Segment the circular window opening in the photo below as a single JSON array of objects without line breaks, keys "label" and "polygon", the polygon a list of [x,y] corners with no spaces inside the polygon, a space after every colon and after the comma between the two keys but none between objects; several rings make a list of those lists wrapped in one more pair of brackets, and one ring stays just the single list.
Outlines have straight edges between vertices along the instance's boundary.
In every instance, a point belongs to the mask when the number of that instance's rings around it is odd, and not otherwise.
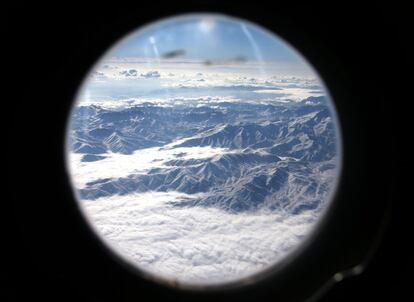
[{"label": "circular window opening", "polygon": [[79,206],[91,227],[110,250],[133,266],[146,277],[170,283],[194,286],[203,285],[218,285],[250,278],[279,264],[306,241],[328,209],[337,184],[341,161],[340,134],[335,111],[327,90],[317,73],[299,53],[279,37],[260,27],[244,20],[213,14],[194,14],[165,19],[139,29],[114,45],[95,65],[85,79],[72,108],[67,133],[67,165]]}]

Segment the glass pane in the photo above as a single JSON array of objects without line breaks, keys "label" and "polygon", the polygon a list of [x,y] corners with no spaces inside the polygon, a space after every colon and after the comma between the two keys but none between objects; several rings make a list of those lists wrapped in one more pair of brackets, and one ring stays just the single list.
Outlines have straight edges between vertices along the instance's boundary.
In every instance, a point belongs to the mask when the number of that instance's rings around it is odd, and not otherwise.
[{"label": "glass pane", "polygon": [[219,15],[202,14],[179,16],[159,21],[130,34],[116,44],[97,63],[86,77],[75,101],[69,121],[67,137],[67,164],[80,207],[91,226],[110,249],[149,277],[191,285],[220,284],[249,277],[280,262],[306,239],[327,209],[336,186],[340,165],[340,136],[333,106],[328,93],[317,73],[299,53],[279,37],[247,21]]}]

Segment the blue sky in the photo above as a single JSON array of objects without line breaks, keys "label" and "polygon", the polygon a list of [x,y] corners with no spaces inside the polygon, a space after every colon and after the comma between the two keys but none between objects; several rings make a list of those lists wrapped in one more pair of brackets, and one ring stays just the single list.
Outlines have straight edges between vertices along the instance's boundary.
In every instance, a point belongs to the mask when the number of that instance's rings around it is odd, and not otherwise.
[{"label": "blue sky", "polygon": [[276,36],[246,22],[221,16],[195,15],[176,19],[169,19],[145,28],[145,30],[132,33],[113,49],[109,52],[111,56],[124,57],[156,57],[172,51],[181,50],[186,51],[182,58],[195,59],[228,60],[237,57],[243,57],[250,60],[281,61],[294,63],[301,61],[300,57],[283,41]]}]

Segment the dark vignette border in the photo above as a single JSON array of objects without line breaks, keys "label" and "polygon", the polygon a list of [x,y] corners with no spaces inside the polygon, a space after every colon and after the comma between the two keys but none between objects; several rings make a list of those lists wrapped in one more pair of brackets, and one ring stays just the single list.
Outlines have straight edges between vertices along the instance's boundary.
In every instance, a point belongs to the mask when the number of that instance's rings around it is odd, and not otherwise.
[{"label": "dark vignette border", "polygon": [[[225,300],[246,301],[269,298],[280,301],[299,301],[309,297],[337,272],[350,269],[366,260],[376,247],[388,214],[393,182],[394,161],[385,166],[380,164],[385,157],[393,157],[395,150],[391,137],[391,130],[383,119],[389,119],[390,99],[393,95],[386,89],[398,83],[382,75],[397,71],[386,58],[389,53],[396,54],[397,36],[381,14],[382,8],[304,6],[208,1],[177,1],[169,4],[153,1],[150,6],[138,5],[114,7],[93,7],[61,5],[34,9],[23,4],[17,8],[22,25],[14,27],[15,35],[9,46],[24,61],[25,48],[31,50],[32,57],[39,60],[27,62],[30,72],[37,71],[37,75],[27,80],[25,85],[11,86],[14,93],[21,96],[12,105],[10,143],[7,147],[13,159],[20,160],[10,165],[10,202],[13,206],[11,221],[14,236],[10,240],[17,249],[11,254],[8,294],[17,300],[28,295],[50,300],[60,297],[59,300],[120,301],[175,299],[191,301]],[[216,12],[247,19],[275,32],[301,51],[321,75],[328,87],[337,108],[343,135],[344,158],[342,180],[336,198],[334,215],[328,216],[306,255],[282,272],[250,286],[218,289],[206,292],[172,289],[137,277],[135,273],[121,266],[104,252],[96,238],[80,216],[66,175],[63,150],[66,121],[76,91],[88,69],[105,50],[126,33],[155,19],[188,12]],[[390,41],[384,45],[384,36]]]}]

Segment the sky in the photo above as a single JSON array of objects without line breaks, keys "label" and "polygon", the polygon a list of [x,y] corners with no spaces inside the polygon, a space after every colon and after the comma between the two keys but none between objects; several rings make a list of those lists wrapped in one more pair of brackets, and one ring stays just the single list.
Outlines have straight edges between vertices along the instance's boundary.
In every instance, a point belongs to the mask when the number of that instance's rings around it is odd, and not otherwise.
[{"label": "sky", "polygon": [[134,32],[125,38],[110,54],[117,57],[156,57],[172,51],[184,50],[183,58],[221,60],[232,59],[236,57],[242,57],[249,60],[282,61],[297,62],[301,60],[285,42],[272,34],[249,23],[235,19],[224,18],[220,16],[188,16],[172,21],[161,21],[150,27],[144,28],[145,31]]},{"label": "sky", "polygon": [[243,20],[216,15],[188,15],[156,22],[131,33],[114,45],[97,65],[91,74],[91,79],[80,98],[87,101],[94,100],[108,100],[132,98],[153,99],[154,97],[168,99],[179,97],[234,97],[257,101],[262,98],[300,100],[308,96],[317,96],[322,94],[318,77],[309,63],[294,49],[279,37],[264,29]]}]

